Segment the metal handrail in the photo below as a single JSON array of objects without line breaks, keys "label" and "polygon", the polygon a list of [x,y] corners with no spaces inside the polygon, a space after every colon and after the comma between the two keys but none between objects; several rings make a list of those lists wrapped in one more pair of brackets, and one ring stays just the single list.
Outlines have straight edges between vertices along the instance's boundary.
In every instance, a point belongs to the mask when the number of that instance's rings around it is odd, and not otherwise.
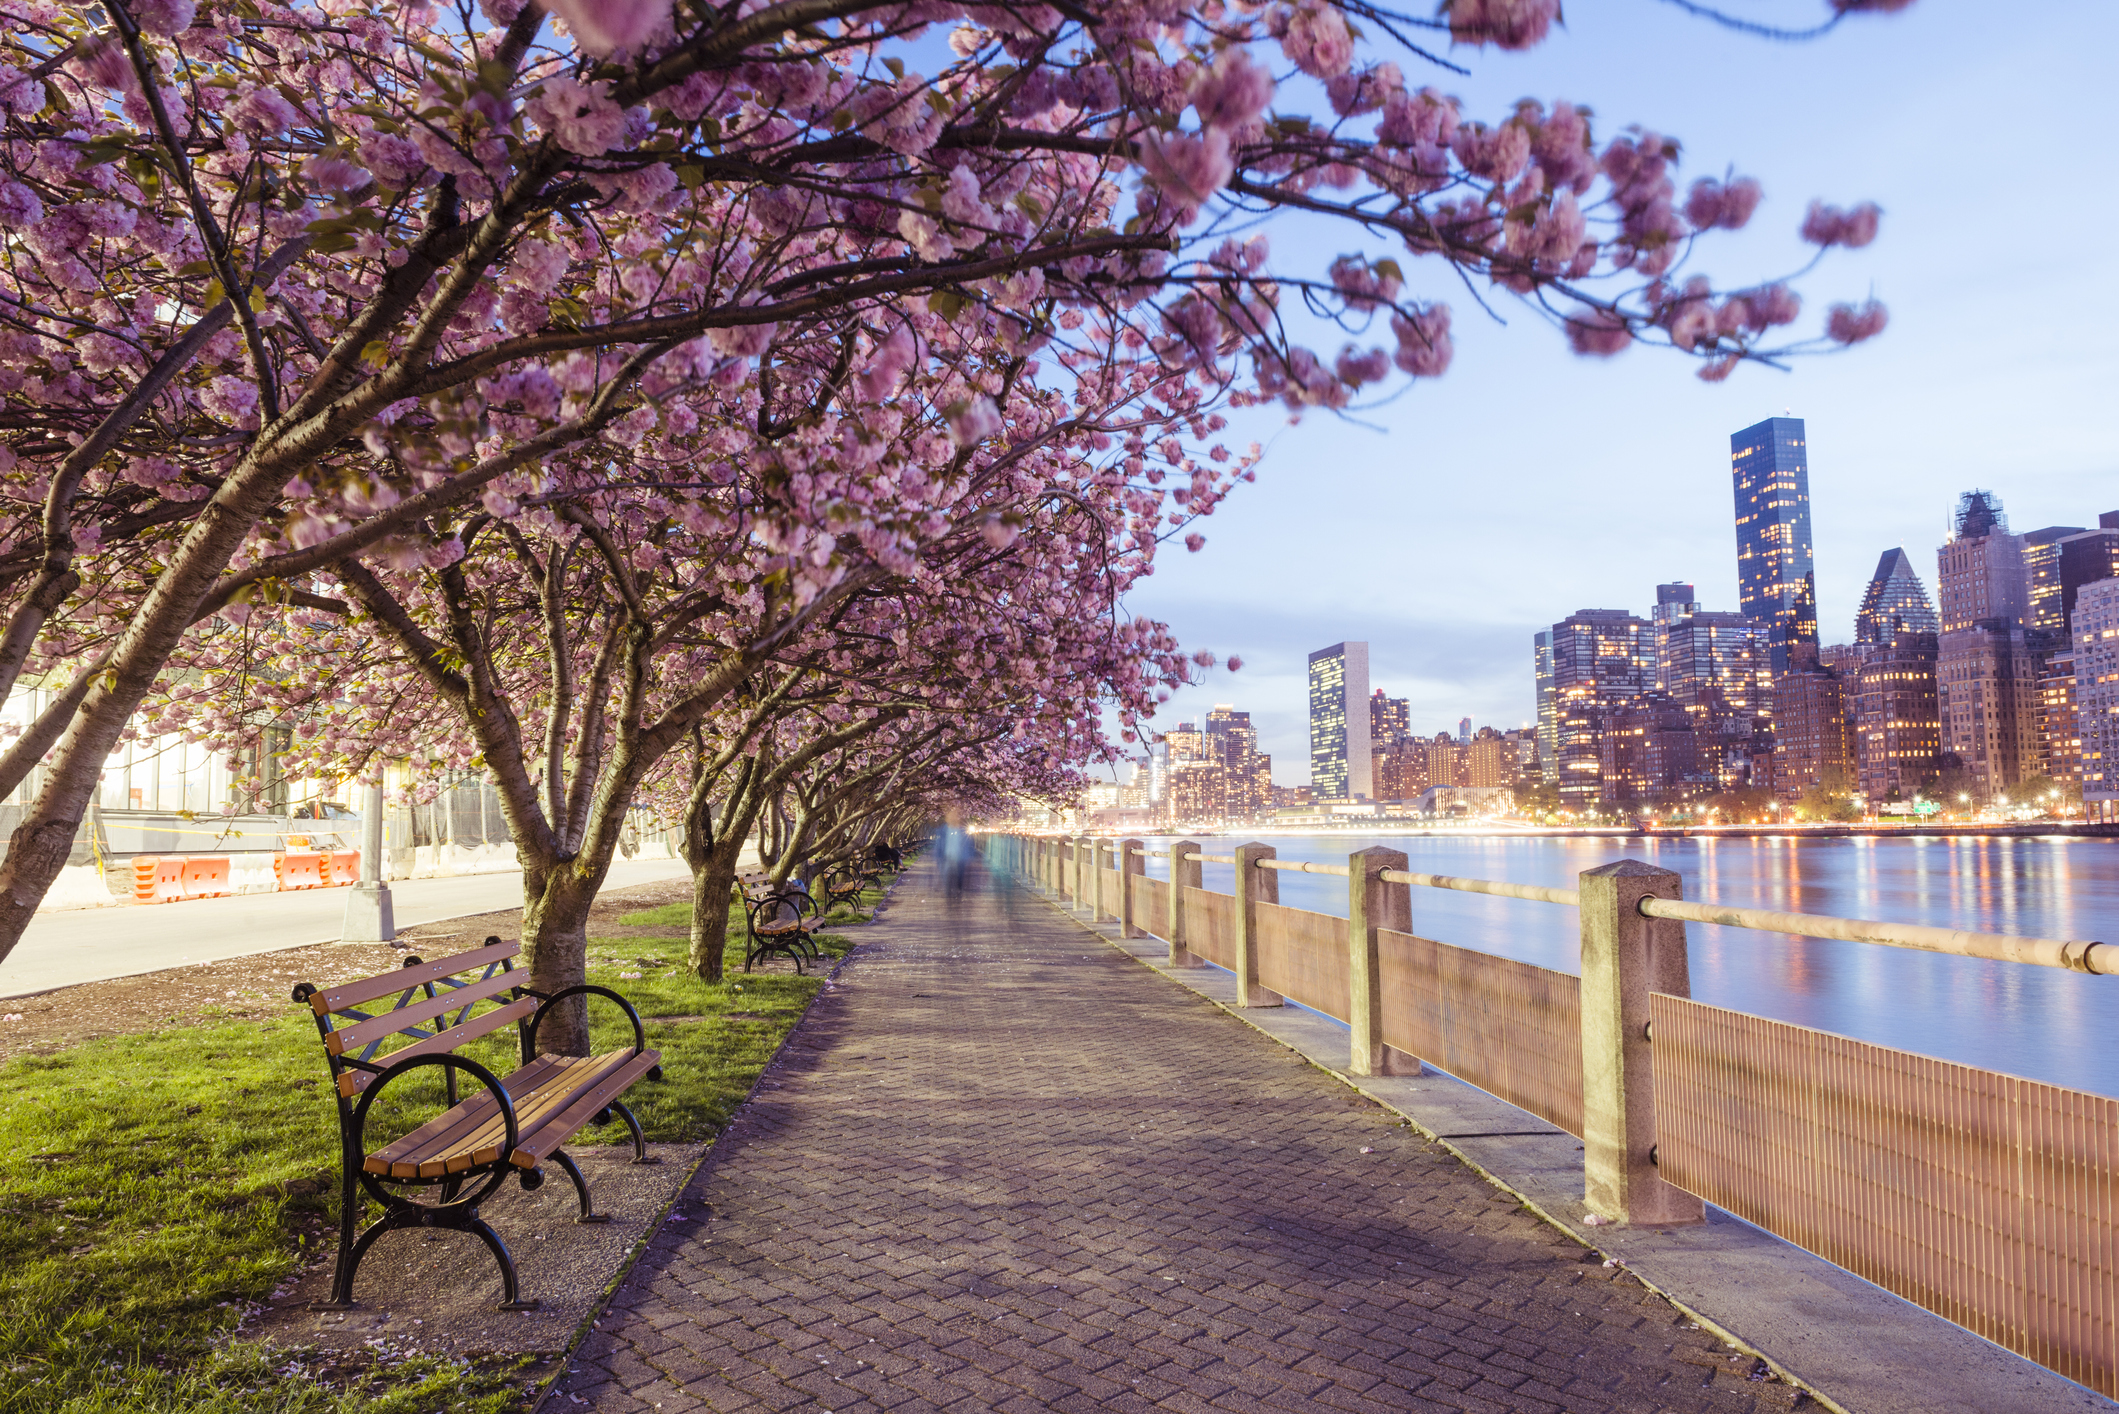
[{"label": "metal handrail", "polygon": [[[1952,929],[1740,907],[1651,897],[1641,900],[1638,911],[1644,916],[1794,935],[1859,942],[1954,955],[2043,966],[2101,975],[2119,975],[2119,945],[2093,940],[2029,938]],[[1579,907],[1576,890],[1385,869],[1376,874],[1381,881]],[[1264,858],[1251,861],[1259,868],[1349,877],[1349,866]],[[1198,862],[1236,864],[1235,856],[1191,855]],[[1156,852],[1152,857],[1172,857],[1171,852]]]},{"label": "metal handrail", "polygon": [[2096,941],[2027,938],[1932,927],[1735,907],[1702,902],[1648,898],[1641,901],[1638,910],[1646,916],[1890,946],[2110,975],[2119,973],[2119,949]]},{"label": "metal handrail", "polygon": [[1580,905],[1577,891],[1495,881],[1410,872],[1385,869],[1376,876],[1386,882],[1408,884],[1574,906]]},{"label": "metal handrail", "polygon": [[1265,858],[1254,861],[1259,868],[1349,877],[1349,867],[1345,865],[1334,865],[1282,860],[1275,858]]}]

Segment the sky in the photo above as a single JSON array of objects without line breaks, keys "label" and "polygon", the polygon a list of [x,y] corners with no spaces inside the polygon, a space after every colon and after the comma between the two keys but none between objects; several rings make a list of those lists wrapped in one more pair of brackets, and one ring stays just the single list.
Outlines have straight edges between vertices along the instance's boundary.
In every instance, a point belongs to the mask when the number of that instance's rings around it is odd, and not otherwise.
[{"label": "sky", "polygon": [[[1179,694],[1152,719],[1159,731],[1226,701],[1251,712],[1281,785],[1307,783],[1306,654],[1344,639],[1370,642],[1372,685],[1410,699],[1415,731],[1454,730],[1460,716],[1508,729],[1533,720],[1532,633],[1581,608],[1649,609],[1657,582],[1692,581],[1706,609],[1737,609],[1729,434],[1769,415],[1806,419],[1816,568],[1824,641],[1848,641],[1861,592],[1883,551],[1903,545],[1934,595],[1935,555],[1958,494],[1975,487],[1998,492],[2014,530],[2086,524],[2119,507],[2119,456],[2110,427],[2119,404],[2119,281],[2104,243],[2118,227],[2105,64],[2119,46],[2119,4],[2058,0],[2023,8],[1922,0],[1900,16],[1851,19],[1820,40],[1789,45],[1729,32],[1663,3],[1570,4],[1566,29],[1530,55],[1456,54],[1472,74],[1423,73],[1402,57],[1408,78],[1463,97],[1467,116],[1498,120],[1520,96],[1590,105],[1599,139],[1637,123],[1685,144],[1679,185],[1732,170],[1760,179],[1767,197],[1747,230],[1701,242],[1693,266],[1730,288],[1799,270],[1812,252],[1795,237],[1808,200],[1877,201],[1886,214],[1875,244],[1830,257],[1798,282],[1812,330],[1830,302],[1877,297],[1891,308],[1890,329],[1869,344],[1780,371],[1749,366],[1710,386],[1675,352],[1639,347],[1609,361],[1576,358],[1542,319],[1498,293],[1486,314],[1444,267],[1315,223],[1271,223],[1277,265],[1318,272],[1342,250],[1400,257],[1413,295],[1452,303],[1457,357],[1449,373],[1353,420],[1256,412],[1236,429],[1267,446],[1258,477],[1201,526],[1208,545],[1194,556],[1173,545],[1127,601],[1132,613],[1168,621],[1183,644],[1244,661]],[[1786,25],[1824,14],[1822,0],[1780,0],[1745,12]]]}]

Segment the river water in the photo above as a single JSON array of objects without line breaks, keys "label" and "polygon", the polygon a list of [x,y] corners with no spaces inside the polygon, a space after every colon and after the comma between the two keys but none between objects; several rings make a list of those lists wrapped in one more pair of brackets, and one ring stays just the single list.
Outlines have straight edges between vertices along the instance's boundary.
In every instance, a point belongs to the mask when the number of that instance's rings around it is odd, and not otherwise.
[{"label": "river water", "polygon": [[[1630,856],[1682,874],[1686,899],[2047,938],[2119,940],[2119,840],[2051,837],[1649,839],[1552,837],[1256,836],[1286,859],[1343,864],[1349,852],[1379,844],[1407,852],[1411,871],[1570,887],[1582,869]],[[1946,1059],[2119,1098],[2119,978],[1892,948],[1687,924],[1692,993],[1697,1000]],[[1573,908],[1417,887],[1411,891],[1415,933],[1573,974],[1579,972],[1578,918]],[[1345,879],[1282,872],[1279,897],[1285,905],[1346,916]],[[1234,885],[1231,865],[1203,865],[1206,887],[1226,893]],[[1227,852],[1238,840],[1202,840],[1203,853]],[[1167,860],[1149,859],[1149,873],[1167,879]]]}]

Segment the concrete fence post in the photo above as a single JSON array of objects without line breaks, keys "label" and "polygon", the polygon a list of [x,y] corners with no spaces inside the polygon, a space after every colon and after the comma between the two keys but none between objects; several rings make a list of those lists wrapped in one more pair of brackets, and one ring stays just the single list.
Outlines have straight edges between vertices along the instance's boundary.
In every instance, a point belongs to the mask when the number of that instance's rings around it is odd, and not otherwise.
[{"label": "concrete fence post", "polygon": [[1285,999],[1259,982],[1258,903],[1278,903],[1278,871],[1257,867],[1257,860],[1278,857],[1274,847],[1251,842],[1235,849],[1237,933],[1237,1006],[1245,1008],[1279,1007]]},{"label": "concrete fence post", "polygon": [[1110,868],[1110,842],[1098,838],[1092,845],[1092,876],[1093,880],[1091,922],[1097,923],[1115,915],[1114,900],[1107,897],[1108,891],[1107,873]]},{"label": "concrete fence post", "polygon": [[1642,898],[1681,898],[1681,876],[1637,860],[1623,860],[1580,873],[1581,995],[1586,1206],[1605,1217],[1635,1225],[1671,1225],[1703,1222],[1702,1200],[1662,1180],[1654,1164],[1655,1124],[1651,1042],[1648,1035],[1650,993],[1690,996],[1685,930],[1681,921],[1648,918],[1638,910]]},{"label": "concrete fence post", "polygon": [[1124,839],[1119,842],[1120,860],[1119,914],[1121,938],[1138,938],[1147,935],[1136,923],[1137,897],[1136,880],[1144,875],[1146,860],[1137,852],[1145,849],[1141,839]]},{"label": "concrete fence post", "polygon": [[1185,888],[1202,888],[1202,867],[1198,858],[1200,847],[1196,841],[1172,841],[1166,936],[1169,947],[1168,964],[1173,967],[1197,967],[1206,964],[1188,949]]},{"label": "concrete fence post", "polygon": [[1351,1033],[1349,1073],[1356,1076],[1421,1075],[1425,1070],[1420,1060],[1383,1042],[1383,1001],[1380,980],[1380,930],[1411,931],[1410,885],[1387,882],[1379,877],[1383,870],[1405,871],[1409,861],[1404,852],[1377,846],[1349,854],[1348,878],[1349,1018]]}]

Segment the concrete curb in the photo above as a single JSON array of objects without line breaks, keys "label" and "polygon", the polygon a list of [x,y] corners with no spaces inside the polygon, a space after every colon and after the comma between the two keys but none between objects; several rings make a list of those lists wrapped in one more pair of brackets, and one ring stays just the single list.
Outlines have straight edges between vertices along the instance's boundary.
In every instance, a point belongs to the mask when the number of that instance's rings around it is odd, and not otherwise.
[{"label": "concrete curb", "polygon": [[2119,1411],[2117,1404],[1711,1205],[1703,1226],[1657,1229],[1585,1224],[1581,1147],[1571,1134],[1450,1076],[1354,1077],[1346,1073],[1350,1031],[1345,1025],[1301,1007],[1239,1008],[1235,976],[1218,967],[1169,968],[1158,959],[1167,946],[1158,939],[1121,940],[1115,924],[1092,923],[1044,887],[1010,876],[999,876],[1122,953],[1226,1011],[1394,1113],[1550,1224],[1619,1265],[1726,1343],[1765,1362],[1774,1373],[1838,1414],[2030,1414],[2034,1411]]}]

